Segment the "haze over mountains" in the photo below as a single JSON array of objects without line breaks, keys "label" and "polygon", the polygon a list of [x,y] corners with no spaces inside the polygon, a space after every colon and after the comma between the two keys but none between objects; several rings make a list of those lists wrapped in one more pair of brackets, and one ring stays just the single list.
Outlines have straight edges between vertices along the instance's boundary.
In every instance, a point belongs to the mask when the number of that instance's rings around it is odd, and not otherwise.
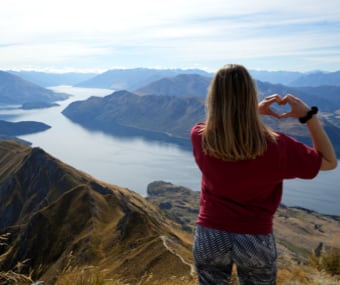
[{"label": "haze over mountains", "polygon": [[275,84],[281,84],[289,86],[301,87],[310,86],[314,87],[319,86],[340,86],[340,71],[332,72],[327,72],[317,71],[305,73],[299,72],[274,71],[269,71],[251,70],[250,72],[254,78],[262,81],[269,82]]},{"label": "haze over mountains", "polygon": [[[159,79],[173,77],[180,74],[197,74],[202,76],[211,78],[214,73],[196,69],[162,69],[140,68],[134,68],[130,69],[112,69],[99,74],[82,72],[72,72],[58,73],[48,72],[26,71],[7,71],[11,73],[40,86],[45,87],[60,85],[69,85],[82,87],[101,88],[117,90],[126,89],[132,91],[144,86]],[[251,75],[258,80],[275,84],[282,84],[288,86],[303,87],[310,86],[314,87],[319,86],[340,86],[340,71],[332,72],[315,71],[311,72],[279,71],[250,70]]]},{"label": "haze over mountains", "polygon": [[193,69],[184,70],[180,69],[158,69],[138,68],[133,69],[117,69],[109,70],[94,77],[86,81],[78,83],[76,86],[82,87],[101,88],[111,89],[116,90],[120,90],[124,89],[132,91],[162,78],[171,77],[181,74],[197,74],[202,75],[209,76],[209,73],[201,70]]},{"label": "haze over mountains", "polygon": [[81,82],[88,80],[93,77],[97,75],[96,73],[79,73],[75,72],[53,73],[46,72],[30,71],[7,71],[10,73],[20,77],[23,79],[31,82],[42,87],[48,87],[60,85],[75,85]]}]

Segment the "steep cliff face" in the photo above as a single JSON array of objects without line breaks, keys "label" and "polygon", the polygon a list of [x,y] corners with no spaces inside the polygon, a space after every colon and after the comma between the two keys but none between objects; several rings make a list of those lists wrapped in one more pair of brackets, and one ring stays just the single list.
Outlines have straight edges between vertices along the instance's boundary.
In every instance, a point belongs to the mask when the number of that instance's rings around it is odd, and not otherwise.
[{"label": "steep cliff face", "polygon": [[156,206],[150,203],[132,191],[98,181],[92,177],[59,161],[38,148],[31,148],[15,142],[0,142],[0,235],[8,234],[7,244],[0,247],[0,271],[10,270],[21,264],[21,272],[33,272],[33,277],[45,280],[52,284],[59,276],[73,268],[80,268],[84,266],[96,266],[107,275],[121,276],[122,280],[136,280],[146,275],[156,280],[176,276],[184,276],[189,277],[192,269],[191,250],[191,236],[179,230],[177,226],[163,215]]}]

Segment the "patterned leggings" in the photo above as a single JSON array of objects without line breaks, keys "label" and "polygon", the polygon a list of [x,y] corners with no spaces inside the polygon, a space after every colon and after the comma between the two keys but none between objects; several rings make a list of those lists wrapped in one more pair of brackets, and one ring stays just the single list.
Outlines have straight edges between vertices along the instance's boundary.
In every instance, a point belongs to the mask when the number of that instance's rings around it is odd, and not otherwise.
[{"label": "patterned leggings", "polygon": [[195,234],[193,252],[200,285],[214,285],[229,284],[232,270],[232,265],[236,263],[239,282],[243,285],[275,285],[277,268],[276,264],[277,256],[275,242],[273,234],[260,235],[238,234],[207,228],[198,225]]}]

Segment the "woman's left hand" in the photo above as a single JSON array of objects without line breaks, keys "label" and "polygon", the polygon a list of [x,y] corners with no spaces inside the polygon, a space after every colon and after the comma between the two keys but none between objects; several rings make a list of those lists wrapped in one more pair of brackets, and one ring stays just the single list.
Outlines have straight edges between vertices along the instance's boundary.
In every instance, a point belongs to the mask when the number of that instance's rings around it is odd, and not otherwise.
[{"label": "woman's left hand", "polygon": [[271,109],[271,106],[273,103],[282,104],[282,97],[278,94],[273,94],[275,95],[268,96],[258,104],[258,110],[261,116],[262,115],[269,115],[279,119],[281,118],[281,115],[275,112]]}]

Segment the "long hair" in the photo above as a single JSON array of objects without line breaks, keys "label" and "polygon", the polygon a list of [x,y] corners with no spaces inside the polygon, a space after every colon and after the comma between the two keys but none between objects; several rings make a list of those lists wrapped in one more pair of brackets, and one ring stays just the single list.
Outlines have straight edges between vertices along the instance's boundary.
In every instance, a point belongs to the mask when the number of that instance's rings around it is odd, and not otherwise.
[{"label": "long hair", "polygon": [[203,148],[205,153],[224,160],[243,160],[252,159],[263,154],[267,146],[267,139],[275,140],[276,134],[261,121],[258,109],[258,97],[256,85],[246,68],[241,65],[230,64],[223,67],[216,73],[211,82],[209,88],[206,103],[206,113],[207,111],[206,123],[201,130],[203,141]]}]

